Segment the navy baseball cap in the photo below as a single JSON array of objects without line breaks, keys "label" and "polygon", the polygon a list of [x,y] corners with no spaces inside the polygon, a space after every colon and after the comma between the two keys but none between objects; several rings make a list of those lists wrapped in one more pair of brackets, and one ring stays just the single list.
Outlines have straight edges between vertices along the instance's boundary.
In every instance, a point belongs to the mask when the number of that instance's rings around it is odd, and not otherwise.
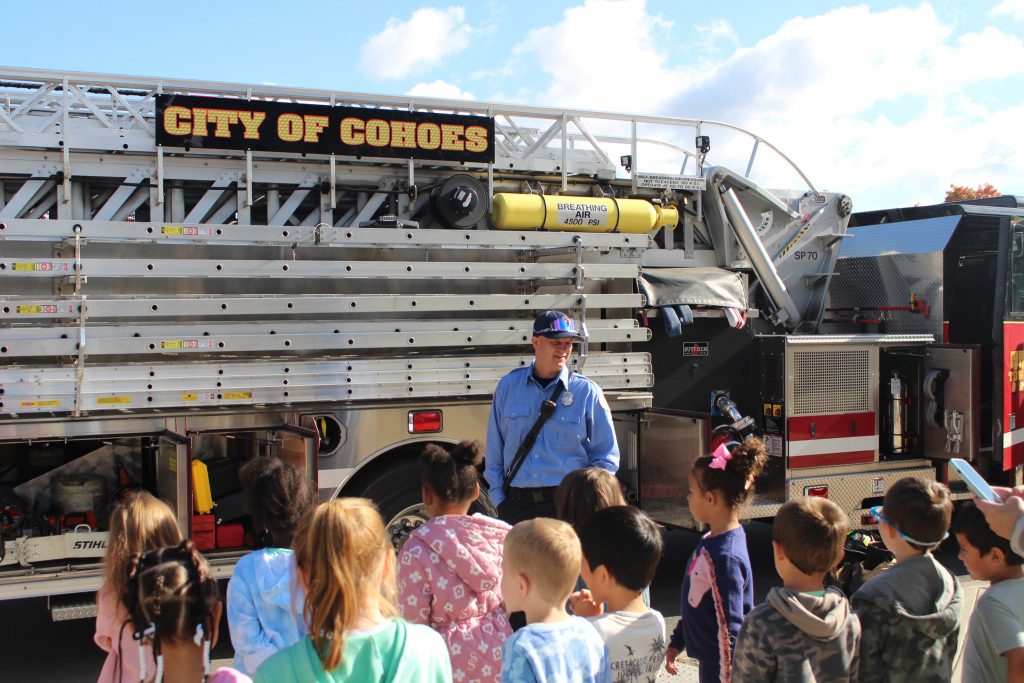
[{"label": "navy baseball cap", "polygon": [[550,310],[544,312],[537,316],[534,322],[533,336],[542,336],[551,339],[562,339],[566,338],[583,339],[582,335],[578,332],[575,321],[559,311]]}]

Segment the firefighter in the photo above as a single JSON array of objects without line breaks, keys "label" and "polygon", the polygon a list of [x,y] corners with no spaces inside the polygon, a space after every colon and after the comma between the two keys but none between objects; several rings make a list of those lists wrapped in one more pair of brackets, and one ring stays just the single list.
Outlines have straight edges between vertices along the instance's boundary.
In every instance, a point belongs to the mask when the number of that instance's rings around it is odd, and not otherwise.
[{"label": "firefighter", "polygon": [[574,341],[582,338],[573,319],[558,311],[546,311],[535,318],[532,341],[535,358],[531,366],[514,369],[498,382],[491,408],[487,434],[485,475],[492,500],[501,518],[510,524],[540,516],[554,517],[554,492],[566,473],[592,465],[616,473],[619,462],[619,454],[609,406],[599,386],[591,380],[567,367]]}]

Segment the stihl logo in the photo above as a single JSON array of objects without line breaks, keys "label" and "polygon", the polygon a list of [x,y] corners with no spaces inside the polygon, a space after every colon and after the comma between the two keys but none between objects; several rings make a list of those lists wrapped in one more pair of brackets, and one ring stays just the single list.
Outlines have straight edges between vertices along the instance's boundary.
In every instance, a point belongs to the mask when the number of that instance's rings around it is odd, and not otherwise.
[{"label": "stihl logo", "polygon": [[81,550],[104,549],[108,546],[107,545],[105,540],[82,540],[78,541],[74,541],[73,550]]}]

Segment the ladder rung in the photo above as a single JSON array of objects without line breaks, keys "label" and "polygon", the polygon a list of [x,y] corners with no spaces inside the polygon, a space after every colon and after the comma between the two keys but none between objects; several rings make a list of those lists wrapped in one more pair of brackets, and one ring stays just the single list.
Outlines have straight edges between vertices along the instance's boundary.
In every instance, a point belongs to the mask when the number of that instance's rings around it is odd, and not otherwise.
[{"label": "ladder rung", "polygon": [[[462,295],[395,295],[379,294],[357,295],[311,295],[196,296],[109,298],[89,297],[85,300],[87,319],[140,319],[166,317],[214,318],[234,316],[350,315],[371,312],[376,314],[471,311],[518,311],[529,312],[548,309],[566,310],[583,305],[588,309],[619,308],[630,309],[643,307],[644,298],[638,294],[549,294],[532,296],[504,294]],[[78,317],[83,300],[79,297],[47,299],[10,297],[0,299],[0,320],[37,320]]]}]

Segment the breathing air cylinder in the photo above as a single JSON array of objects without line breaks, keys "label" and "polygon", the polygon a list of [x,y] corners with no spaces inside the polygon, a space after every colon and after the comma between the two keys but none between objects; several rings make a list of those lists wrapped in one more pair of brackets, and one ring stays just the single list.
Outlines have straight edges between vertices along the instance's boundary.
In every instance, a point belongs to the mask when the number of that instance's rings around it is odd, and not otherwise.
[{"label": "breathing air cylinder", "polygon": [[647,233],[662,227],[674,228],[679,220],[678,210],[672,206],[659,206],[644,200],[504,193],[497,193],[493,199],[492,227],[505,230],[522,230],[545,229],[555,231],[598,232]]},{"label": "breathing air cylinder", "polygon": [[884,393],[886,397],[885,418],[885,437],[888,442],[889,452],[894,455],[904,454],[909,451],[910,443],[910,426],[908,422],[909,393],[906,380],[894,370],[890,377],[888,390]]}]

